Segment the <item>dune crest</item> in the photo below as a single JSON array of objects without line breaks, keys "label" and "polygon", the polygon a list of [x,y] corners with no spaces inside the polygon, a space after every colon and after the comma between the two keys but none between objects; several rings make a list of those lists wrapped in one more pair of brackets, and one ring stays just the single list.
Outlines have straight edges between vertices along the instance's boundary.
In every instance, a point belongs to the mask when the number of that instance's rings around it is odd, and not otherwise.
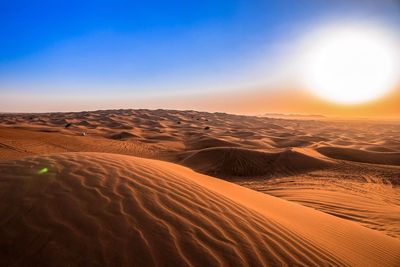
[{"label": "dune crest", "polygon": [[4,161],[0,163],[1,181],[0,194],[2,198],[0,205],[1,230],[0,251],[0,265],[24,266],[28,265],[47,266],[65,265],[76,266],[146,266],[150,265],[235,266],[295,265],[318,266],[324,265],[393,266],[400,264],[400,241],[354,223],[341,219],[283,200],[260,193],[204,175],[197,174],[189,169],[170,163],[120,155],[83,152],[31,157],[15,161]]},{"label": "dune crest", "polygon": [[278,176],[298,174],[303,172],[331,167],[333,163],[292,150],[286,150],[274,153],[240,148],[220,147],[216,148],[208,148],[197,151],[183,159],[180,163],[202,173],[219,177],[242,177],[265,176]]},{"label": "dune crest", "polygon": [[324,155],[337,159],[353,161],[365,163],[379,164],[388,165],[395,165],[400,166],[400,152],[383,152],[367,151],[349,148],[335,147],[320,147],[316,150]]}]

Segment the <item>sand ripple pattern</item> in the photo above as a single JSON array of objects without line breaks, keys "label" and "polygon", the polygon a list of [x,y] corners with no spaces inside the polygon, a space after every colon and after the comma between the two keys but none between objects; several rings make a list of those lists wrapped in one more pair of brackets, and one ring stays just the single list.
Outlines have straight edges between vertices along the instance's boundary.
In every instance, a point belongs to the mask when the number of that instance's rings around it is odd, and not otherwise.
[{"label": "sand ripple pattern", "polygon": [[[305,235],[299,233],[256,211],[208,187],[196,182],[196,173],[174,164],[120,155],[93,153],[67,153],[55,155],[33,157],[20,160],[0,163],[0,266],[286,266],[337,266],[348,265],[351,261],[337,256]],[[386,260],[382,265],[400,263],[400,254],[396,256],[393,252],[400,248],[396,240],[388,239],[388,243],[377,243],[378,248],[372,248]],[[379,248],[383,244],[392,248]],[[204,180],[207,176],[197,175]],[[260,194],[262,198],[268,197]]]}]

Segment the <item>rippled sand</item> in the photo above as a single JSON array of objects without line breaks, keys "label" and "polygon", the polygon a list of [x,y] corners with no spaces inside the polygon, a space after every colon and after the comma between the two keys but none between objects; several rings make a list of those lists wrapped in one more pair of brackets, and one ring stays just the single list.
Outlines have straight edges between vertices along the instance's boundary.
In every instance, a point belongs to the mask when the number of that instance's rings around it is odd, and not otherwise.
[{"label": "rippled sand", "polygon": [[165,265],[224,266],[305,265],[400,266],[400,124],[364,121],[290,120],[189,111],[147,110],[116,110],[90,112],[39,114],[0,114],[0,218],[0,266],[59,266],[60,261],[66,266],[128,266]]}]

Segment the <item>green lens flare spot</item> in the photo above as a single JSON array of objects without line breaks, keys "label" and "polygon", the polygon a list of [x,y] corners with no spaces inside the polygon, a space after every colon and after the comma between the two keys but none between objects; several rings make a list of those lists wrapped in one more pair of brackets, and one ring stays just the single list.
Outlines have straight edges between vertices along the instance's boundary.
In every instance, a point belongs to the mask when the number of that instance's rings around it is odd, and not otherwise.
[{"label": "green lens flare spot", "polygon": [[40,174],[44,174],[48,172],[48,169],[49,168],[45,167],[41,169],[36,173]]}]

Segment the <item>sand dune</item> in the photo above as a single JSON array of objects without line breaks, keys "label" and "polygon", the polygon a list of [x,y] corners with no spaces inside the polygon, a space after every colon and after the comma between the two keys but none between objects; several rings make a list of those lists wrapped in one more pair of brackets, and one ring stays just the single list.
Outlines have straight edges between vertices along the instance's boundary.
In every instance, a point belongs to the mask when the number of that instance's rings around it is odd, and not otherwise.
[{"label": "sand dune", "polygon": [[124,132],[114,133],[110,136],[111,139],[118,140],[125,140],[136,137],[139,137],[133,134],[128,132],[126,132],[122,131]]},{"label": "sand dune", "polygon": [[330,162],[319,159],[291,150],[287,150],[279,152],[271,153],[240,148],[232,148],[218,147],[199,150],[183,159],[180,163],[202,173],[220,177],[243,177],[266,176],[282,176],[296,174],[312,170],[328,168],[332,165]]},{"label": "sand dune", "polygon": [[200,135],[202,136],[194,135],[192,135],[190,139],[189,137],[185,144],[186,148],[191,150],[195,150],[214,147],[239,147],[240,145],[233,142],[230,142],[225,140],[207,136]]},{"label": "sand dune", "polygon": [[376,152],[359,150],[350,148],[334,147],[318,147],[317,151],[331,158],[360,162],[376,164],[395,165],[400,165],[400,152]]},{"label": "sand dune", "polygon": [[[26,114],[0,114],[0,213],[2,225],[0,234],[2,266],[14,263],[18,266],[35,265],[57,266],[60,261],[74,266],[183,265],[207,266],[224,265],[306,265],[399,266],[400,215],[400,128],[398,122],[351,121],[282,119],[191,111],[157,110],[101,110],[89,112]],[[243,188],[169,163],[128,157],[120,154],[173,162],[190,167],[196,171],[234,182]]]},{"label": "sand dune", "polygon": [[[358,170],[353,167],[346,170],[338,171],[331,169],[312,172],[295,176],[274,178],[267,180],[248,180],[238,181],[238,183],[249,188],[308,206],[332,215],[359,223],[362,225],[382,232],[393,237],[400,238],[400,191],[397,185],[393,185],[390,181],[381,177],[376,173],[380,169],[363,170],[361,165]],[[394,168],[393,174],[399,173],[399,169]],[[353,175],[354,179],[344,179],[341,177],[349,177]]]},{"label": "sand dune", "polygon": [[114,140],[97,136],[95,137],[68,135],[58,132],[48,132],[7,129],[0,129],[0,159],[16,159],[31,155],[53,153],[83,151],[106,152],[153,158],[159,158],[159,153],[154,145],[143,143],[135,140],[131,140],[128,142],[118,140]]},{"label": "sand dune", "polygon": [[318,266],[324,265],[393,266],[400,264],[400,241],[351,222],[273,197],[259,193],[210,177],[197,174],[188,169],[164,162],[119,155],[91,153],[68,153],[56,155],[31,157],[23,160],[4,162],[0,164],[2,178],[0,210],[1,218],[0,262],[2,266],[55,266],[60,264],[72,266],[140,266],[153,265],[176,266],[186,265],[199,266],[230,266],[295,265]]}]

